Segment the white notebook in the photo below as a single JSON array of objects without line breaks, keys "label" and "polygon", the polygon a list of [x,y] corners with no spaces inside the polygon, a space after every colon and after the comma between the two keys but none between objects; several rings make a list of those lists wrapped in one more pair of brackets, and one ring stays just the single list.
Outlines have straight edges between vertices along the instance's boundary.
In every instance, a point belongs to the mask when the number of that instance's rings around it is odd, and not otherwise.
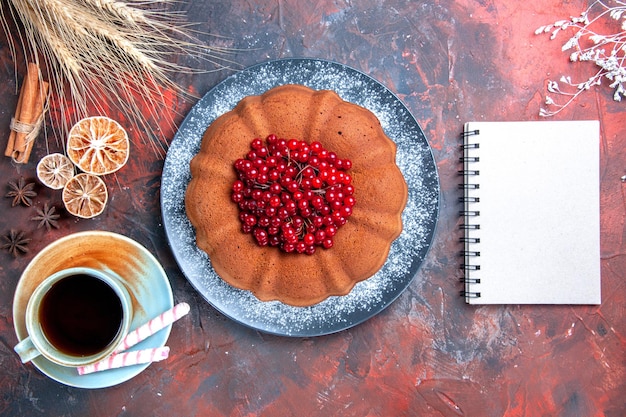
[{"label": "white notebook", "polygon": [[461,293],[469,304],[601,304],[599,178],[599,121],[528,121],[524,122],[470,122],[465,125],[463,135],[463,183],[462,212],[464,289]]}]

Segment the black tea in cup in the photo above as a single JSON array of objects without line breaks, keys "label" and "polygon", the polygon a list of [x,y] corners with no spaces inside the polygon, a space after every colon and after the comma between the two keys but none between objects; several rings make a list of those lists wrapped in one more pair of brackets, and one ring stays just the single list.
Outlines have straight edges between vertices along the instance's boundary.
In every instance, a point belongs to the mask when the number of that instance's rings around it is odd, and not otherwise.
[{"label": "black tea in cup", "polygon": [[123,316],[123,308],[119,296],[107,283],[97,277],[86,274],[77,274],[68,276],[55,283],[43,297],[39,312],[39,319],[44,334],[48,341],[60,351],[73,356],[87,356],[95,354],[103,350],[116,338],[122,326]]}]

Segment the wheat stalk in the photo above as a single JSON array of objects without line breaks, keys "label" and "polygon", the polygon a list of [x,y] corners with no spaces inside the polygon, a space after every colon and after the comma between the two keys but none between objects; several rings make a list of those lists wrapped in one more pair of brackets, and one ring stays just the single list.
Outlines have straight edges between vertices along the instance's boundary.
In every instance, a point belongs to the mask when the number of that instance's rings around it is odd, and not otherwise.
[{"label": "wheat stalk", "polygon": [[[206,70],[192,68],[178,64],[175,59],[182,56],[190,56],[220,68],[231,64],[225,57],[226,50],[205,46],[199,41],[180,12],[168,10],[168,6],[178,0],[151,1],[147,0],[9,0],[8,14],[0,2],[0,18],[14,55],[16,43],[25,50],[25,57],[41,65],[51,83],[53,93],[59,106],[73,109],[70,119],[50,120],[53,125],[57,124],[64,137],[72,124],[94,111],[104,114],[107,108],[113,107],[125,114],[135,129],[148,132],[147,139],[159,154],[166,149],[166,142],[157,128],[151,126],[150,119],[158,120],[172,114],[162,93],[169,89],[179,96],[189,94],[172,80],[171,75],[178,72],[195,73]],[[15,37],[11,32],[9,18],[13,19],[21,29]]]},{"label": "wheat stalk", "polygon": [[143,12],[129,6],[127,3],[113,0],[87,0],[86,4],[92,7],[95,12],[103,12],[108,15],[116,17],[122,21],[135,26],[138,23],[150,25],[150,20],[146,18],[147,12],[143,11]]}]

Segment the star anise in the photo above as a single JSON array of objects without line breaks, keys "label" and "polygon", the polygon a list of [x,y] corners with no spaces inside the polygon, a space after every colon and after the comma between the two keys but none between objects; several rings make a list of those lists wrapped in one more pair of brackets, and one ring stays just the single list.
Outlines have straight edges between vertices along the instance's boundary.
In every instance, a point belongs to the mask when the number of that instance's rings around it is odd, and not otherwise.
[{"label": "star anise", "polygon": [[59,228],[58,220],[61,214],[56,213],[56,206],[49,206],[46,201],[43,208],[36,208],[37,216],[31,218],[31,220],[40,222],[36,228],[40,228],[45,226],[48,231],[50,231],[52,227]]},{"label": "star anise", "polygon": [[16,258],[20,253],[27,253],[29,250],[27,246],[31,239],[26,237],[23,231],[10,230],[10,233],[4,235],[3,237],[6,242],[2,247],[2,249],[6,250],[10,253]]},{"label": "star anise", "polygon": [[11,180],[8,184],[11,189],[5,196],[13,199],[12,205],[13,207],[19,204],[22,204],[29,207],[32,203],[32,198],[38,195],[34,190],[35,184],[34,182],[26,183],[23,177],[19,177],[21,178],[16,182]]}]

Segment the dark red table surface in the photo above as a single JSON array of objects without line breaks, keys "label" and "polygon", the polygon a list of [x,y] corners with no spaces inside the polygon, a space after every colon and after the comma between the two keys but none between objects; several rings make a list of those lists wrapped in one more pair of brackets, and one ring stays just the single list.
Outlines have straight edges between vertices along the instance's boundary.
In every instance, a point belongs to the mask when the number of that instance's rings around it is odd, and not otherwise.
[{"label": "dark red table surface", "polygon": [[[228,58],[243,67],[280,57],[313,57],[333,60],[359,69],[383,83],[403,101],[421,125],[431,145],[438,168],[441,187],[440,216],[432,247],[411,285],[388,309],[361,325],[333,335],[302,339],[267,335],[235,323],[214,310],[187,282],[170,252],[161,220],[159,200],[163,159],[135,138],[129,164],[109,180],[110,201],[104,214],[92,220],[79,220],[62,211],[59,230],[36,229],[32,208],[12,207],[10,198],[0,198],[0,234],[14,228],[25,231],[32,239],[28,253],[17,257],[0,251],[0,416],[250,416],[261,415],[276,416],[626,416],[626,274],[625,183],[620,180],[626,172],[626,104],[613,101],[611,89],[606,86],[588,91],[554,119],[599,119],[601,123],[601,228],[602,306],[467,306],[459,294],[458,147],[463,123],[470,120],[538,120],[547,81],[567,74],[582,80],[596,70],[592,65],[572,64],[560,50],[561,42],[533,35],[536,27],[580,13],[587,3],[581,0],[540,2],[448,0],[426,2],[390,1],[198,1],[181,6],[200,30],[222,36],[207,41],[234,50]],[[22,365],[12,349],[17,340],[13,329],[12,300],[19,277],[32,257],[55,239],[81,230],[109,230],[136,239],[160,260],[168,275],[176,300],[190,303],[191,315],[174,325],[168,343],[172,350],[168,361],[153,364],[135,378],[113,387],[93,390],[68,387],[47,378],[30,364]],[[0,140],[3,150],[17,98],[13,60],[2,37],[0,56]],[[29,164],[13,165],[7,157],[0,161],[3,195],[10,179],[35,179],[35,164],[47,151],[40,137]],[[238,68],[197,75],[180,75],[177,81],[199,97]],[[60,194],[38,185],[34,206],[41,207],[46,201],[61,207]],[[177,101],[175,120],[179,121],[196,102],[191,99]],[[23,61],[18,61],[18,81],[23,77]],[[53,130],[49,146],[57,147]]]}]

